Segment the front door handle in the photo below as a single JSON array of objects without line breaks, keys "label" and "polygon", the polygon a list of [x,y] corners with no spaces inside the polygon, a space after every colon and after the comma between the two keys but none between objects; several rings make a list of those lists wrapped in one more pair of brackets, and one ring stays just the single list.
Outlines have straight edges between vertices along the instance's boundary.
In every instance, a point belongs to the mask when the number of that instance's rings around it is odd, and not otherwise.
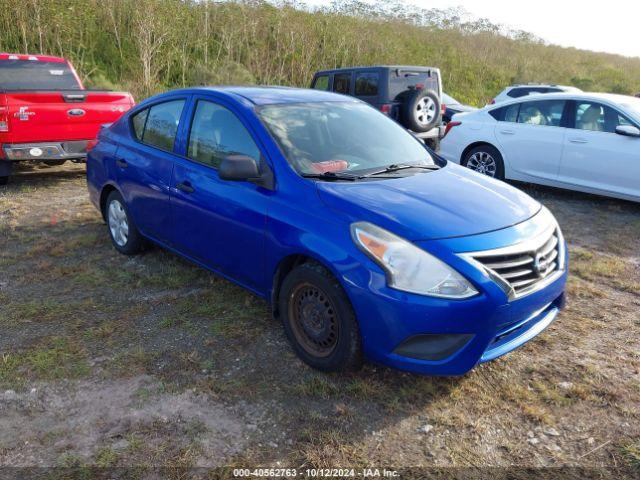
[{"label": "front door handle", "polygon": [[589,143],[588,142],[588,140],[581,138],[572,138],[568,140],[572,143],[581,144]]},{"label": "front door handle", "polygon": [[176,186],[177,189],[185,193],[193,193],[195,190],[191,184],[187,181],[184,182],[180,183],[179,182]]},{"label": "front door handle", "polygon": [[126,168],[128,165],[128,163],[123,159],[116,159],[116,161],[115,162],[118,167],[122,168]]},{"label": "front door handle", "polygon": [[500,133],[507,135],[511,135],[515,134],[515,132],[514,130],[502,129],[504,130],[500,130]]}]

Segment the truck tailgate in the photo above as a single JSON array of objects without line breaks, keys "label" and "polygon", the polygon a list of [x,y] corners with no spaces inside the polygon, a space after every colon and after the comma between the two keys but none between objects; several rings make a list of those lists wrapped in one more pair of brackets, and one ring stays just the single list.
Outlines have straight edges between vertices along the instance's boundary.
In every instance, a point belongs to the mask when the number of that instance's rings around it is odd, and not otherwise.
[{"label": "truck tailgate", "polygon": [[72,91],[16,91],[0,92],[0,98],[4,95],[9,131],[3,135],[6,143],[16,144],[30,142],[84,140],[95,138],[101,124],[113,122],[134,105],[129,93],[82,90]]}]

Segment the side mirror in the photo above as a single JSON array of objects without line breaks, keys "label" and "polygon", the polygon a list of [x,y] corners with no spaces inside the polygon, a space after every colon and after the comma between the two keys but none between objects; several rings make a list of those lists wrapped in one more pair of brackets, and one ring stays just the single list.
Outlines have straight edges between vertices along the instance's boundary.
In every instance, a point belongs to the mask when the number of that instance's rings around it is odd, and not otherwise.
[{"label": "side mirror", "polygon": [[231,155],[224,158],[220,164],[218,170],[218,175],[220,179],[230,181],[247,181],[255,183],[265,188],[272,190],[274,189],[273,175],[270,169],[266,166],[264,174],[260,172],[258,165],[255,159],[245,155]]},{"label": "side mirror", "polygon": [[620,125],[622,126],[617,126],[615,132],[616,133],[620,135],[632,137],[636,137],[636,138],[640,137],[640,129],[634,126],[630,125]]}]

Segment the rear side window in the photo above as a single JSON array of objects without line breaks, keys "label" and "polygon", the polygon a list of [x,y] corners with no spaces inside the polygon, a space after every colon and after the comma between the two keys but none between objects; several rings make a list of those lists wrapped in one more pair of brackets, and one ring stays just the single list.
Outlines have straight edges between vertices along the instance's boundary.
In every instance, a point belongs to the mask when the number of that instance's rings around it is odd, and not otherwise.
[{"label": "rear side window", "polygon": [[337,93],[349,94],[350,90],[350,86],[351,74],[347,73],[348,74],[335,74],[334,79],[333,91]]},{"label": "rear side window", "polygon": [[520,106],[520,111],[518,114],[518,123],[524,123],[528,125],[539,125],[551,127],[559,127],[562,122],[562,114],[565,102],[564,100],[540,100],[535,102],[523,102]]},{"label": "rear side window", "polygon": [[492,110],[488,113],[492,116],[498,121],[511,122],[516,122],[518,116],[520,104],[516,103],[517,104],[510,105]]},{"label": "rear side window", "polygon": [[68,63],[64,62],[50,62],[35,60],[2,60],[0,63],[0,89],[7,90],[79,90],[80,86]]},{"label": "rear side window", "polygon": [[355,86],[355,95],[364,96],[377,96],[378,92],[379,74],[374,72],[369,72],[365,73],[359,73],[356,75]]},{"label": "rear side window", "polygon": [[[136,137],[146,144],[167,151],[172,151],[179,122],[185,101],[181,99],[157,104],[144,111],[137,114],[133,117],[133,126]],[[139,134],[141,128],[141,138]]]},{"label": "rear side window", "polygon": [[520,105],[520,109],[517,122],[530,125],[551,126],[560,126],[565,105],[565,100],[545,100],[543,101],[538,101],[524,102]]},{"label": "rear side window", "polygon": [[323,75],[316,77],[316,78],[313,85],[313,89],[328,91],[329,89],[329,76],[327,75]]},{"label": "rear side window", "polygon": [[209,101],[200,100],[197,104],[189,136],[188,157],[196,162],[216,168],[225,157],[231,155],[246,155],[260,162],[260,151],[251,135],[234,113],[224,107]]}]

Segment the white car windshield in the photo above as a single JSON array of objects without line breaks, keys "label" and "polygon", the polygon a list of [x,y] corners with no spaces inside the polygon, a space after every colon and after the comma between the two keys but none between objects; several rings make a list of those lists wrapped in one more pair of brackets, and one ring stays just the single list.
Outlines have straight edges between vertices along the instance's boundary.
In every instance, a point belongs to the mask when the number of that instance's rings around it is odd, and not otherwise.
[{"label": "white car windshield", "polygon": [[630,97],[619,103],[624,107],[624,108],[628,110],[634,115],[636,119],[640,119],[640,98]]},{"label": "white car windshield", "polygon": [[369,106],[359,102],[320,102],[316,103],[268,105],[260,108],[258,112],[262,120],[277,142],[290,164],[301,174],[319,174],[343,172],[351,172],[359,174],[397,164],[427,166],[434,166],[435,162],[424,145],[393,120]]}]

